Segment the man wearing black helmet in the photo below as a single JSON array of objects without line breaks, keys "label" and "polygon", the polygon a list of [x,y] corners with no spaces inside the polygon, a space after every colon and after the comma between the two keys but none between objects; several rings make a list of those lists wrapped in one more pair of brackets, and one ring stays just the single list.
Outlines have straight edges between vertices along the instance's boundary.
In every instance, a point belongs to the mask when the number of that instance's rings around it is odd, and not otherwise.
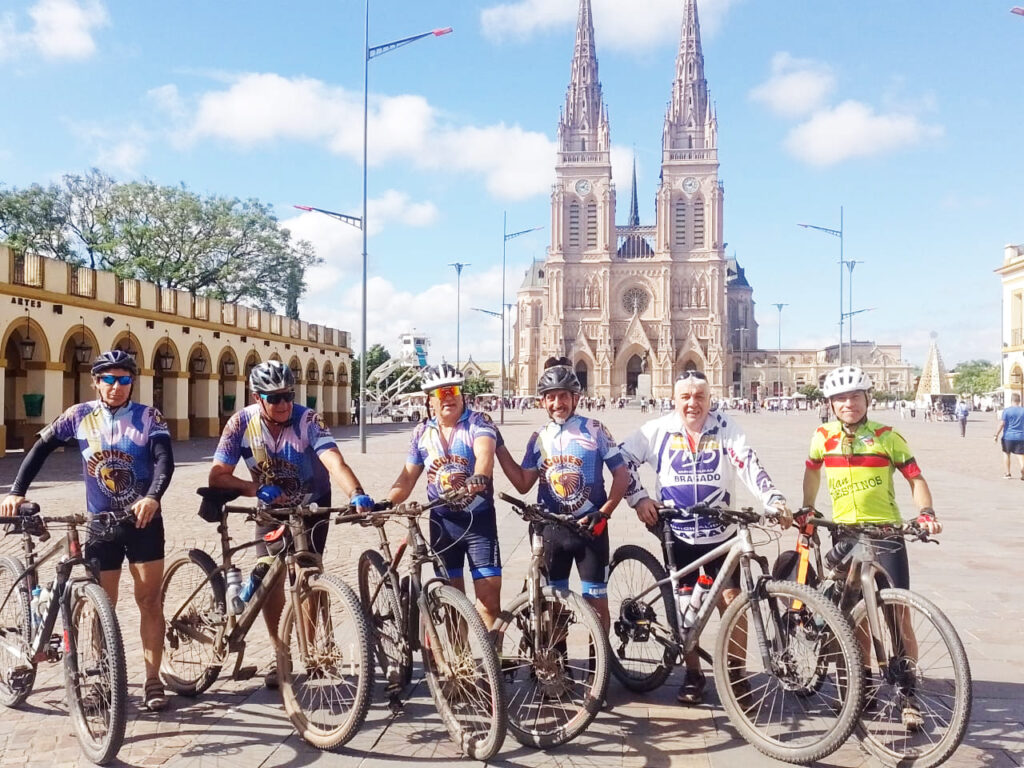
[{"label": "man wearing black helmet", "polygon": [[415,427],[405,464],[388,495],[390,502],[399,503],[408,498],[423,470],[427,469],[427,495],[430,500],[463,488],[475,494],[472,498],[435,507],[430,512],[430,544],[441,557],[453,586],[464,590],[464,565],[467,560],[473,578],[477,609],[487,626],[491,627],[500,610],[501,560],[497,534],[492,483],[496,430],[488,414],[467,409],[462,389],[465,377],[453,367],[444,364],[424,372],[421,387],[429,397],[430,418]]},{"label": "man wearing black helmet", "polygon": [[[294,404],[294,376],[289,368],[278,360],[271,360],[253,367],[248,380],[253,394],[253,403],[232,415],[225,427],[215,453],[209,476],[209,487],[238,491],[244,496],[256,497],[265,505],[282,507],[313,503],[326,507],[331,506],[331,480],[341,487],[350,503],[365,511],[372,507],[373,503],[344,459],[321,416],[313,410]],[[284,605],[283,582],[268,596],[263,611],[269,634],[276,647],[280,615]],[[328,515],[307,517],[311,549],[323,555],[329,525]],[[260,557],[269,554],[262,536],[273,529],[257,526],[257,534],[262,539],[256,549]],[[237,477],[234,473],[238,460],[244,460],[252,479]],[[276,688],[278,681],[275,667],[264,676],[267,687]]]},{"label": "man wearing black helmet", "polygon": [[112,541],[87,541],[84,555],[99,562],[101,584],[116,606],[123,563],[127,556],[134,583],[135,599],[140,611],[140,629],[146,674],[144,705],[153,711],[165,708],[167,701],[158,676],[162,652],[164,626],[160,593],[164,561],[164,527],[159,502],[169,484],[174,467],[169,430],[158,409],[132,402],[130,398],[138,368],[135,359],[118,349],[101,354],[90,368],[97,400],[72,406],[39,433],[39,439],[25,457],[9,494],[0,505],[2,515],[15,515],[31,483],[47,458],[59,445],[76,440],[83,462],[87,507],[90,513],[132,511],[135,521],[121,525]]},{"label": "man wearing black helmet", "polygon": [[[582,528],[587,528],[593,534],[586,537],[564,527],[547,526],[545,533],[548,574],[553,586],[567,588],[573,561],[577,566],[583,595],[597,611],[607,632],[610,627],[607,596],[607,574],[610,550],[607,521],[622,498],[628,483],[628,473],[615,441],[601,422],[575,414],[582,388],[567,357],[549,358],[536,388],[551,421],[531,436],[521,465],[517,465],[505,446],[500,445],[497,455],[505,474],[520,493],[527,493],[539,479],[538,502],[553,512],[574,515]],[[610,490],[606,495],[601,464],[608,467],[613,477]]]}]

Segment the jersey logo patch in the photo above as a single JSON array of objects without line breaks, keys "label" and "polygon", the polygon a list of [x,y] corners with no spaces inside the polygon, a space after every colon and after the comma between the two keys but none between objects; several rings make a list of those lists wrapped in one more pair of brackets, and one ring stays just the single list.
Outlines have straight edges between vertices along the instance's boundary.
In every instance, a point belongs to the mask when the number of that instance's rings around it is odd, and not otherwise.
[{"label": "jersey logo patch", "polygon": [[589,497],[591,489],[585,484],[582,469],[584,464],[580,458],[570,455],[557,455],[544,460],[541,466],[541,474],[545,483],[557,498],[562,511],[573,513],[583,507]]},{"label": "jersey logo patch", "polygon": [[132,456],[122,451],[114,449],[107,449],[95,453],[87,460],[87,470],[89,475],[97,480],[98,487],[117,504],[121,505],[135,500],[138,495],[135,486],[135,476],[133,466],[134,460]]},{"label": "jersey logo patch", "polygon": [[[440,496],[464,488],[470,473],[469,461],[464,457],[456,455],[445,455],[437,458],[432,462],[428,470],[427,477],[428,485],[435,487]],[[446,504],[451,510],[461,510],[475,499],[472,498]]]}]

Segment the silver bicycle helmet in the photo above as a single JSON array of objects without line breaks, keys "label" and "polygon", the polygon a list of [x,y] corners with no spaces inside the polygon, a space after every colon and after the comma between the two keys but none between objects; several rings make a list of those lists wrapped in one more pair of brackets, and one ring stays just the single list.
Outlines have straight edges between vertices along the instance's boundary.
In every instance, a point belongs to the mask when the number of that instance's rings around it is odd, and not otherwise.
[{"label": "silver bicycle helmet", "polygon": [[109,370],[121,369],[129,371],[134,376],[138,376],[138,366],[134,357],[119,349],[113,349],[99,355],[92,363],[91,372],[92,376],[97,376]]},{"label": "silver bicycle helmet", "polygon": [[465,379],[464,375],[453,366],[443,362],[441,365],[434,367],[428,367],[423,371],[421,379],[421,388],[423,392],[428,394],[441,387],[450,386],[463,386]]},{"label": "silver bicycle helmet", "polygon": [[873,382],[864,370],[856,366],[840,366],[833,370],[827,375],[823,384],[822,391],[826,399],[851,392],[860,391],[868,392],[873,388]]},{"label": "silver bicycle helmet", "polygon": [[293,388],[295,384],[295,378],[289,367],[277,360],[270,360],[254,366],[249,375],[249,384],[253,392],[260,393],[273,392]]}]

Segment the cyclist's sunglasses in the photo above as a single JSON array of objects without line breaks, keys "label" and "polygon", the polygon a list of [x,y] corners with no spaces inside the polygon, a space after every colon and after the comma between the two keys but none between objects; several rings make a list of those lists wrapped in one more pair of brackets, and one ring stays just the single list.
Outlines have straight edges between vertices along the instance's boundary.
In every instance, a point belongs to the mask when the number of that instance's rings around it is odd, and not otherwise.
[{"label": "cyclist's sunglasses", "polygon": [[707,376],[703,372],[696,370],[688,370],[690,371],[685,371],[678,376],[677,381],[683,381],[691,377],[695,378],[702,381],[707,381]]},{"label": "cyclist's sunglasses", "polygon": [[282,402],[293,403],[295,395],[294,391],[287,391],[289,392],[265,393],[259,393],[259,396],[266,402],[271,405],[276,405]]},{"label": "cyclist's sunglasses", "polygon": [[98,377],[98,380],[107,385],[112,385],[118,383],[124,386],[128,386],[132,384],[133,380],[133,376],[129,375],[116,376],[114,375],[108,374]]},{"label": "cyclist's sunglasses", "polygon": [[462,394],[461,386],[456,385],[449,386],[445,386],[435,389],[432,394],[440,400],[449,397],[456,397]]}]

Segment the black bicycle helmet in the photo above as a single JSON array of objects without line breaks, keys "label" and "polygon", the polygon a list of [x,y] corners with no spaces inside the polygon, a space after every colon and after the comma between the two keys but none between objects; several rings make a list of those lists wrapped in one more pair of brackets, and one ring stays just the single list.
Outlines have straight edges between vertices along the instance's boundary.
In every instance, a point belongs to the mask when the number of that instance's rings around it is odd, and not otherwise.
[{"label": "black bicycle helmet", "polygon": [[295,378],[290,368],[280,361],[270,360],[254,366],[249,375],[249,385],[253,392],[258,393],[274,392],[293,388],[295,384]]},{"label": "black bicycle helmet", "polygon": [[567,365],[554,365],[543,372],[537,384],[538,395],[543,395],[549,391],[566,390],[577,394],[581,393],[582,387],[573,369]]},{"label": "black bicycle helmet", "polygon": [[138,366],[134,357],[119,349],[113,349],[99,355],[92,363],[91,372],[92,376],[97,376],[109,370],[121,369],[129,371],[134,376],[138,376]]}]

